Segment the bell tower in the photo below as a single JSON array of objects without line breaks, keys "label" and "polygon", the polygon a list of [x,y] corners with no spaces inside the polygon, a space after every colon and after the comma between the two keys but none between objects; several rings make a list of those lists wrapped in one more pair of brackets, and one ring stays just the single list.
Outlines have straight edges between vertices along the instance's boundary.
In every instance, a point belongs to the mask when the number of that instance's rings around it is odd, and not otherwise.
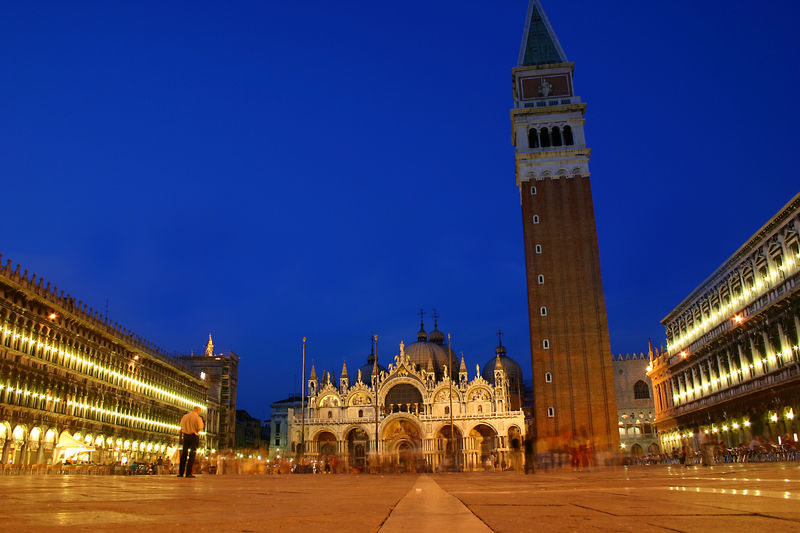
[{"label": "bell tower", "polygon": [[570,435],[589,438],[597,451],[616,451],[619,445],[617,414],[608,329],[590,182],[589,162],[590,152],[584,135],[585,105],[575,93],[573,83],[574,63],[569,62],[547,18],[539,0],[530,0],[517,67],[513,69],[512,143],[515,147],[516,179],[521,199],[530,329],[534,401],[534,424],[538,450],[545,451],[559,436]]}]

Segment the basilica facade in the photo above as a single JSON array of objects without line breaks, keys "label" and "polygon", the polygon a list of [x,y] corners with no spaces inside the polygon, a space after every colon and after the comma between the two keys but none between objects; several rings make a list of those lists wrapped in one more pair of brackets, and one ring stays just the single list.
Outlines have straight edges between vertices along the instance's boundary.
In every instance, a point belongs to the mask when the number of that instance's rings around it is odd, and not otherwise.
[{"label": "basilica facade", "polygon": [[366,363],[351,376],[344,363],[338,383],[331,372],[324,371],[320,380],[313,365],[309,378],[304,418],[302,408],[289,414],[292,448],[307,459],[335,460],[349,468],[365,468],[375,460],[401,468],[434,470],[454,465],[461,470],[477,470],[486,468],[521,467],[526,429],[522,407],[523,389],[521,368],[507,354],[501,340],[493,357],[470,373],[463,356],[459,362],[437,327],[428,335],[422,325],[416,341],[406,346],[402,341],[392,363],[385,368],[378,363],[374,344]]}]

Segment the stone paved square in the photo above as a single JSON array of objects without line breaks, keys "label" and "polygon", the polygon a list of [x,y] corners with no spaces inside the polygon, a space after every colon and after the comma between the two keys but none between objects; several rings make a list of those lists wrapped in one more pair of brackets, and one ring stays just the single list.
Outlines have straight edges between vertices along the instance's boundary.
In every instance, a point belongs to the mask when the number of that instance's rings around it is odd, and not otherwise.
[{"label": "stone paved square", "polygon": [[94,531],[257,532],[344,531],[349,532],[436,531],[555,532],[622,531],[799,531],[800,523],[800,467],[795,463],[777,464],[736,464],[706,468],[665,466],[636,467],[577,472],[562,470],[527,475],[512,473],[486,473],[417,475],[351,475],[199,476],[194,480],[169,476],[1,476],[3,530],[19,532],[36,531]]}]

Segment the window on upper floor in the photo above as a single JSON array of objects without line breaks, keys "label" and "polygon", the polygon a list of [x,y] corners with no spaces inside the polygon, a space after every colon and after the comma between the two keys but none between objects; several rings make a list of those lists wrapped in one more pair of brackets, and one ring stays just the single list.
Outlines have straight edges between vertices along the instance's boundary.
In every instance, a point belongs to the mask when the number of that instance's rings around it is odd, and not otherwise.
[{"label": "window on upper floor", "polygon": [[541,306],[540,309],[540,315],[543,316],[547,316],[547,310],[546,306]]},{"label": "window on upper floor", "polygon": [[551,142],[554,147],[562,146],[562,141],[561,132],[559,127],[553,127],[551,131]]},{"label": "window on upper floor", "polygon": [[542,252],[542,246],[538,244],[536,245],[535,246],[535,253],[537,254],[541,254]]},{"label": "window on upper floor", "polygon": [[532,218],[532,223],[535,224],[539,224],[540,220],[538,215],[533,215]]},{"label": "window on upper floor", "polygon": [[537,190],[535,186],[531,186],[530,189],[530,193],[532,196],[537,194]]},{"label": "window on upper floor", "polygon": [[550,344],[548,339],[543,339],[542,344],[543,349],[547,350],[548,349],[550,348]]},{"label": "window on upper floor", "polygon": [[540,141],[541,147],[550,147],[551,145],[550,134],[548,129],[546,128],[541,128],[540,133]]},{"label": "window on upper floor", "polygon": [[547,410],[547,416],[551,418],[555,416],[555,412],[554,407],[548,407]]},{"label": "window on upper floor", "polygon": [[539,146],[538,132],[534,127],[528,131],[528,140],[529,148],[538,148]]},{"label": "window on upper floor", "polygon": [[568,125],[563,127],[563,135],[564,145],[569,146],[573,145],[574,143],[573,135],[571,127]]},{"label": "window on upper floor", "polygon": [[640,380],[634,384],[634,399],[650,399],[650,393],[648,385],[644,381]]},{"label": "window on upper floor", "polygon": [[537,283],[540,284],[544,284],[544,276],[540,274],[537,277]]},{"label": "window on upper floor", "polygon": [[546,372],[545,375],[545,382],[547,383],[551,383],[552,381],[552,375],[550,372]]}]

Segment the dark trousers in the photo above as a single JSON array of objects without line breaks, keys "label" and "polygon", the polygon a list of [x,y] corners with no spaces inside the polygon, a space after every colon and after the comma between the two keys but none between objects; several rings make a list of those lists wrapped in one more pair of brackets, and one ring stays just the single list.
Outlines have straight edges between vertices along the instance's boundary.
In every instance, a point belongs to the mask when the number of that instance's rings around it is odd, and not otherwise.
[{"label": "dark trousers", "polygon": [[195,434],[183,434],[183,445],[180,457],[179,473],[178,476],[191,475],[195,457],[196,450],[199,445],[199,435]]}]

